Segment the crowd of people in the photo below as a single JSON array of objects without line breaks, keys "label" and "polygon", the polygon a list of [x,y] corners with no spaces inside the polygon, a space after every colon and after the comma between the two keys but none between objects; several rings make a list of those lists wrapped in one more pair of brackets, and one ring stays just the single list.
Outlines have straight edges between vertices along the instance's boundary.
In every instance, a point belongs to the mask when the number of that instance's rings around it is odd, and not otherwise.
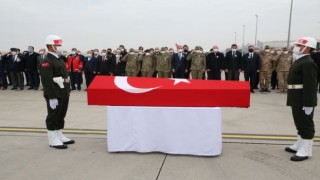
[{"label": "crowd of people", "polygon": [[[113,76],[145,77],[164,78],[185,78],[196,79],[221,80],[223,72],[226,80],[239,81],[242,72],[246,81],[250,81],[251,92],[254,93],[254,89],[260,88],[260,92],[270,92],[270,88],[275,89],[277,88],[279,93],[286,93],[288,73],[294,58],[292,51],[285,47],[281,49],[277,49],[267,46],[262,50],[251,45],[248,48],[248,53],[243,54],[238,49],[236,44],[232,44],[230,50],[226,52],[221,52],[215,44],[209,52],[204,52],[201,46],[197,46],[190,51],[188,45],[176,45],[176,49],[164,47],[160,47],[145,49],[141,46],[137,49],[131,48],[128,51],[122,44],[112,52],[111,48],[101,50],[95,49],[82,53],[74,47],[69,54],[65,51],[60,52],[60,57],[65,63],[71,83],[71,90],[80,91],[83,83],[88,87],[96,75]],[[9,53],[3,54],[0,53],[0,84],[2,90],[6,90],[10,84],[13,90],[24,90],[25,85],[29,87],[28,90],[38,90],[40,86],[39,64],[47,57],[46,49],[41,49],[36,53],[33,46],[29,46],[26,51],[21,52],[19,48],[11,48]],[[319,49],[312,54],[312,56],[315,62],[320,66],[320,54]]]}]

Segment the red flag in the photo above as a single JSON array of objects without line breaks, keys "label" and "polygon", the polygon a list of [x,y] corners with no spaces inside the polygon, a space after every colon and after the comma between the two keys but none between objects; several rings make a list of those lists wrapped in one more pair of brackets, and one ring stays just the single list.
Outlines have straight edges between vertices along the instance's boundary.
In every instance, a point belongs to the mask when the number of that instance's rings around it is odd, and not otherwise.
[{"label": "red flag", "polygon": [[149,106],[184,107],[250,107],[250,86],[248,82],[224,81],[202,80],[173,79],[167,78],[140,78],[113,76],[96,76],[87,91],[89,105],[100,105],[123,106]]}]

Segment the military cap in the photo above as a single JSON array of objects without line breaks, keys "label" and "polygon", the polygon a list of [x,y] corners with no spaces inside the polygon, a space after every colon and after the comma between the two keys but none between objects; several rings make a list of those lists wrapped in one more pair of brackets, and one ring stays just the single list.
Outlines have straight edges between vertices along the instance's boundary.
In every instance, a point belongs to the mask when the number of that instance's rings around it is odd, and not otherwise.
[{"label": "military cap", "polygon": [[16,48],[10,48],[10,51],[15,51],[15,52],[19,50]]},{"label": "military cap", "polygon": [[161,51],[166,51],[166,48],[165,47],[161,47]]}]

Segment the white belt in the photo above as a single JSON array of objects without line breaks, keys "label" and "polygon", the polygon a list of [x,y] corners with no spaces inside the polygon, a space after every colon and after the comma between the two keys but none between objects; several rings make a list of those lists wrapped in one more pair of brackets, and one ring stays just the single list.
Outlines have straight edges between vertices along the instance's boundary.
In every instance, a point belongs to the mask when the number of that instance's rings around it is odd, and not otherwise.
[{"label": "white belt", "polygon": [[296,84],[292,85],[288,85],[288,89],[303,89],[303,85],[301,84]]}]

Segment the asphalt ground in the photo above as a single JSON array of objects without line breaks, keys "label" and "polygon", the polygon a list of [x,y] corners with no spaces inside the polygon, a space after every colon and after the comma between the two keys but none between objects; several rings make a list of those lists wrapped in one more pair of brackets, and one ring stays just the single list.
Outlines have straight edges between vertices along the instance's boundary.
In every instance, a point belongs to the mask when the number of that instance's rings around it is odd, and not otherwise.
[{"label": "asphalt ground", "polygon": [[316,126],[316,135],[312,158],[303,162],[292,162],[288,159],[293,155],[284,151],[285,146],[294,143],[296,132],[289,107],[285,106],[286,100],[286,94],[279,94],[274,91],[268,94],[255,93],[251,95],[251,108],[222,108],[223,134],[223,154],[216,157],[207,157],[172,155],[160,153],[149,153],[145,154],[133,153],[108,153],[106,148],[107,130],[107,115],[106,108],[101,106],[87,106],[86,92],[71,92],[69,108],[66,120],[65,135],[76,140],[76,144],[72,145],[66,150],[57,150],[49,147],[45,127],[46,107],[41,91],[15,91],[7,90],[0,92],[0,180],[23,179],[76,179],[145,180],[186,180],[241,179],[276,179],[320,179],[320,111],[316,106],[314,118]]}]

